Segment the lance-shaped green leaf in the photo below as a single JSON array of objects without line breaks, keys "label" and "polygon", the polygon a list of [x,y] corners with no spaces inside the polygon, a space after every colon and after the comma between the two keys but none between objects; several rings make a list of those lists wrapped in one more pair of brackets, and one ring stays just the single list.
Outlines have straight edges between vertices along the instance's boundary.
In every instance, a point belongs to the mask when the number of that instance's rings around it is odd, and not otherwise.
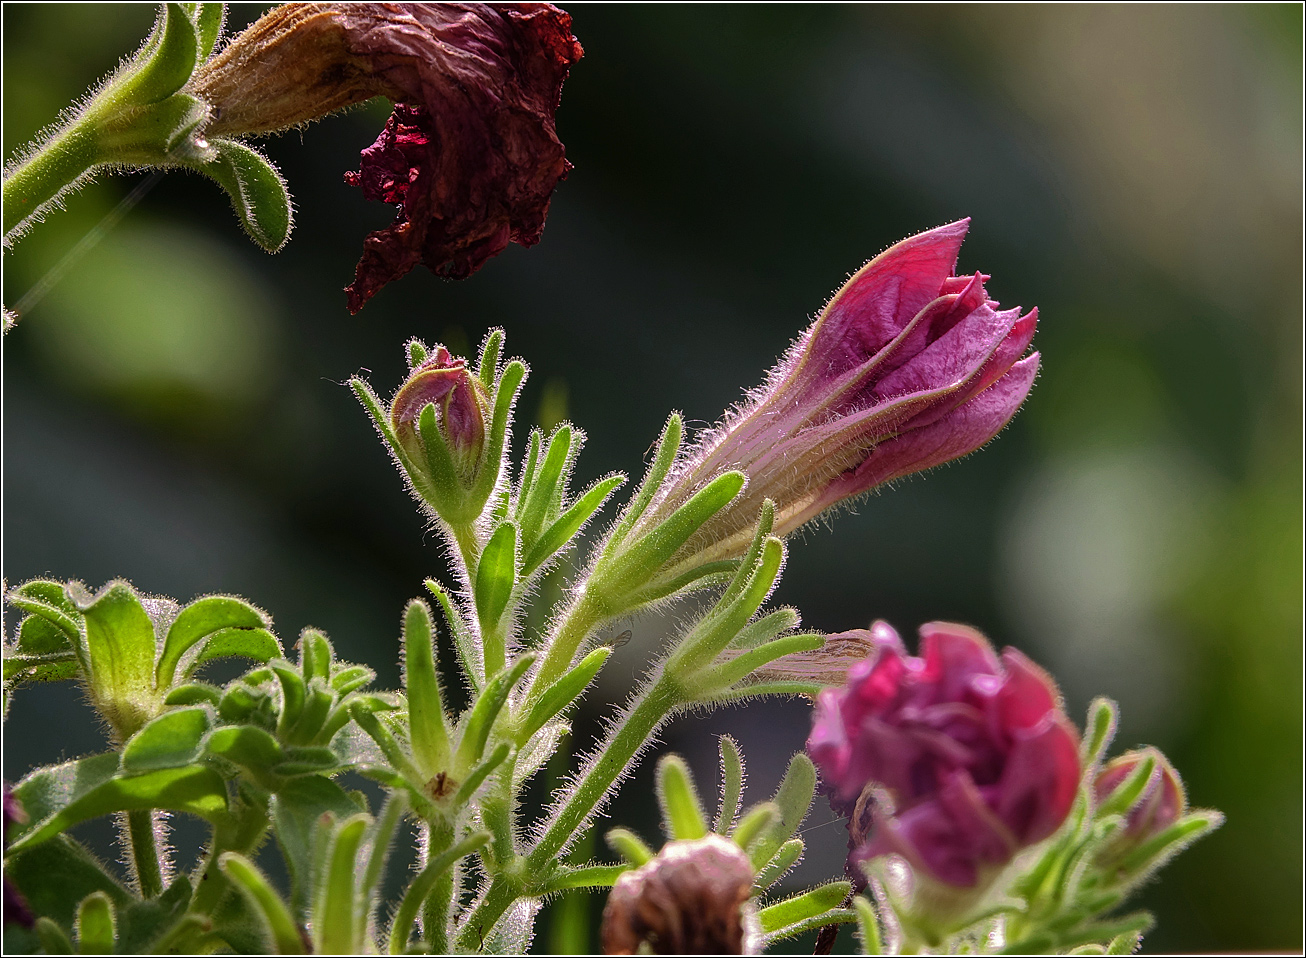
[{"label": "lance-shaped green leaf", "polygon": [[156,644],[152,621],[129,584],[119,581],[110,584],[80,608],[84,621],[85,638],[90,664],[92,694],[100,710],[123,737],[129,736],[149,719],[157,707],[154,695],[154,664]]},{"label": "lance-shaped green leaf", "polygon": [[507,757],[511,750],[509,743],[501,742],[494,750],[487,759],[475,768],[460,785],[454,797],[453,803],[454,807],[459,807],[469,802],[477,790],[484,781]]},{"label": "lance-shaped green leaf", "polygon": [[[781,815],[779,808],[772,802],[764,802],[750,808],[740,819],[737,825],[730,833],[730,837],[742,848],[747,850],[761,837],[765,830],[780,819]],[[754,858],[755,866],[762,864]]]},{"label": "lance-shaped green leaf", "polygon": [[330,685],[337,695],[342,697],[371,683],[377,675],[372,669],[365,666],[347,666],[334,673],[331,678]]},{"label": "lance-shaped green leaf", "polygon": [[303,630],[300,639],[300,669],[306,684],[316,678],[328,684],[334,659],[334,653],[329,641],[324,634],[312,628]]},{"label": "lance-shaped green leaf", "polygon": [[328,813],[338,819],[346,819],[364,810],[337,784],[322,776],[306,776],[290,780],[272,798],[270,806],[274,834],[283,852],[291,878],[293,909],[302,916],[307,910],[309,892],[313,889],[312,876],[314,833],[319,821]]},{"label": "lance-shaped green leaf", "polygon": [[589,685],[613,651],[610,646],[600,646],[587,654],[578,665],[566,673],[543,693],[522,725],[517,738],[520,748],[551,719],[577,700]]},{"label": "lance-shaped green leaf", "polygon": [[607,888],[612,886],[621,875],[630,870],[630,865],[620,864],[618,865],[593,865],[578,867],[563,866],[555,876],[549,880],[540,894],[547,895],[560,891],[583,888]]},{"label": "lance-shaped green leaf", "polygon": [[358,917],[360,932],[365,931],[371,920],[373,910],[377,902],[388,856],[397,828],[409,808],[407,797],[403,790],[391,791],[387,797],[381,813],[374,823],[369,837],[370,849],[357,900],[361,907]]},{"label": "lance-shaped green leaf", "polygon": [[821,648],[825,642],[825,636],[818,634],[801,634],[777,639],[743,652],[732,658],[699,674],[694,680],[694,686],[700,695],[707,697],[716,692],[728,690],[738,682],[767,665],[788,655],[813,651]]},{"label": "lance-shaped green leaf", "polygon": [[614,491],[624,483],[626,477],[619,475],[612,475],[596,482],[579,497],[576,502],[544,531],[527,552],[522,564],[521,576],[526,579],[567,545]]},{"label": "lance-shaped green leaf", "polygon": [[534,544],[547,519],[552,505],[565,480],[572,457],[573,432],[571,426],[565,423],[557,427],[549,441],[540,468],[518,508],[517,514],[523,547],[528,548]]},{"label": "lance-shaped green leaf", "polygon": [[303,707],[293,726],[281,736],[290,744],[305,745],[313,742],[318,734],[323,728],[336,697],[323,678],[315,676],[309,684]]},{"label": "lance-shaped green leaf", "polygon": [[656,790],[666,834],[677,840],[696,840],[704,837],[708,830],[698,795],[687,766],[678,755],[667,755],[660,760],[657,767]]},{"label": "lance-shaped green leaf", "polygon": [[480,761],[490,732],[512,689],[534,661],[534,655],[521,656],[508,671],[502,672],[491,681],[478,699],[465,723],[455,758],[455,766],[463,775]]},{"label": "lance-shaped green leaf", "polygon": [[308,692],[303,678],[298,670],[286,663],[273,661],[270,667],[280,682],[282,689],[282,698],[281,713],[278,724],[278,735],[284,738],[299,720]]},{"label": "lance-shaped green leaf", "polygon": [[477,376],[488,389],[493,389],[495,382],[495,378],[498,373],[498,364],[505,338],[504,330],[500,328],[493,328],[487,332],[481,347],[476,370]]},{"label": "lance-shaped green leaf", "polygon": [[683,434],[682,417],[677,413],[671,413],[660,435],[654,456],[638,489],[609,537],[604,550],[604,555],[612,555],[618,550],[631,530],[642,516],[659,490],[678,454]]},{"label": "lance-shaped green leaf", "polygon": [[802,855],[805,849],[803,841],[798,838],[793,838],[783,844],[772,859],[759,870],[754,883],[755,892],[759,894],[768,889],[783,877]]},{"label": "lance-shaped green leaf", "polygon": [[790,897],[762,909],[759,913],[759,920],[764,934],[770,936],[823,914],[839,907],[850,894],[852,889],[851,882],[838,881],[822,885],[801,894]]},{"label": "lance-shaped green leaf", "polygon": [[342,822],[336,827],[329,852],[326,879],[313,923],[316,951],[328,954],[354,954],[358,952],[363,929],[359,927],[355,891],[357,854],[371,819],[366,813],[360,813]]},{"label": "lance-shaped green leaf", "polygon": [[109,954],[113,953],[116,934],[114,908],[111,898],[103,891],[96,891],[84,898],[79,905],[75,928],[78,950],[81,954]]},{"label": "lance-shaped green leaf", "polygon": [[627,829],[619,827],[608,831],[605,836],[605,840],[611,849],[635,867],[640,867],[655,857],[653,851],[633,832]]},{"label": "lance-shaped green leaf", "polygon": [[152,104],[165,99],[182,88],[190,78],[196,66],[199,48],[196,26],[181,3],[165,3],[150,38],[120,79],[105,90],[117,102],[125,105]]},{"label": "lance-shaped green leaf", "polygon": [[164,769],[131,776],[103,775],[110,761],[116,772],[118,755],[109,753],[37,772],[28,778],[16,791],[25,808],[39,807],[37,802],[29,802],[26,796],[33,791],[41,791],[40,807],[49,809],[51,813],[38,820],[33,814],[33,823],[9,848],[10,854],[36,845],[85,820],[118,811],[163,809],[187,812],[210,820],[227,811],[227,792],[221,776],[211,769],[199,766]]},{"label": "lance-shaped green leaf", "polygon": [[71,635],[53,621],[39,614],[27,614],[20,622],[17,639],[13,651],[24,656],[40,656],[63,653],[73,654],[75,630]]},{"label": "lance-shaped green leaf", "polygon": [[625,597],[651,582],[667,562],[703,524],[732,501],[743,489],[746,479],[742,472],[734,471],[722,474],[707,484],[666,519],[623,550],[610,564],[602,563],[590,581],[590,588],[611,596],[615,607]]},{"label": "lance-shaped green leaf", "polygon": [[461,661],[463,677],[471,686],[474,694],[478,694],[484,684],[476,666],[473,647],[474,641],[465,621],[462,616],[455,608],[447,592],[434,579],[426,579],[424,584],[436,599],[443,614]]},{"label": "lance-shaped green leaf", "polygon": [[480,831],[471,834],[446,851],[434,857],[412,882],[404,895],[391,926],[388,950],[391,955],[405,954],[418,913],[440,877],[463,858],[479,850],[489,842],[491,837],[488,832]]},{"label": "lance-shaped green leaf", "polygon": [[862,942],[862,954],[876,956],[883,954],[883,944],[878,917],[873,905],[863,896],[859,895],[854,897],[852,902],[857,916],[859,935]]},{"label": "lance-shaped green leaf", "polygon": [[518,502],[525,502],[529,500],[531,489],[537,476],[542,439],[542,431],[537,427],[531,429],[528,439],[526,457],[519,477]]},{"label": "lance-shaped green leaf", "polygon": [[1118,708],[1112,700],[1098,696],[1089,705],[1087,732],[1081,745],[1082,763],[1087,770],[1098,765],[1114,737],[1118,722]]},{"label": "lance-shaped green leaf", "polygon": [[[271,624],[266,614],[238,598],[227,596],[208,596],[194,601],[182,609],[169,627],[155,671],[156,688],[167,689],[173,682],[178,664],[185,652],[202,640],[224,630],[254,629],[267,630]],[[269,658],[281,653],[279,649]]]},{"label": "lance-shaped green leaf", "polygon": [[128,740],[122,752],[121,765],[124,772],[135,774],[155,769],[180,767],[190,764],[199,753],[201,741],[210,724],[209,712],[205,707],[193,706],[171,711],[153,719]]},{"label": "lance-shaped green leaf", "polygon": [[[507,606],[516,582],[517,558],[517,531],[511,523],[503,523],[494,532],[484,548],[477,567],[474,594],[477,613],[483,632],[487,633],[495,630]],[[490,668],[487,655],[487,679]]]},{"label": "lance-shaped green leaf", "polygon": [[738,814],[745,778],[745,764],[737,742],[730,735],[721,735],[719,739],[720,764],[722,777],[721,796],[718,812],[714,825],[714,831],[720,834],[725,834],[731,829]]},{"label": "lance-shaped green leaf", "polygon": [[249,237],[268,253],[275,253],[285,245],[293,226],[293,206],[284,180],[275,166],[263,155],[245,144],[226,139],[216,138],[209,142],[217,156],[209,162],[194,164],[194,168],[216,181],[228,194],[235,212]]},{"label": "lance-shaped green leaf", "polygon": [[47,954],[74,954],[72,943],[62,928],[48,917],[41,916],[36,919],[35,931],[42,948]]},{"label": "lance-shaped green leaf", "polygon": [[297,927],[288,907],[277,892],[273,889],[261,871],[248,859],[236,852],[224,852],[219,858],[219,866],[247,901],[263,927],[263,931],[275,954],[304,954],[304,946]]},{"label": "lance-shaped green leaf", "polygon": [[388,728],[372,711],[356,703],[350,707],[350,715],[363,731],[376,742],[393,769],[401,774],[412,787],[419,788],[428,780],[415,766]]},{"label": "lance-shaped green leaf", "polygon": [[450,740],[434,649],[434,634],[428,605],[414,598],[405,609],[403,632],[404,660],[404,686],[408,702],[410,737],[415,763],[425,776],[432,776],[447,768],[450,755]]},{"label": "lance-shaped green leaf", "polygon": [[756,867],[760,867],[769,861],[784,843],[791,838],[807,814],[815,792],[816,778],[815,766],[805,753],[799,752],[793,756],[783,779],[773,799],[781,813],[781,818],[767,829],[750,851],[750,857]]},{"label": "lance-shaped green leaf", "polygon": [[225,21],[225,3],[189,3],[183,5],[195,25],[197,36],[197,63],[203,63],[212,53]]}]

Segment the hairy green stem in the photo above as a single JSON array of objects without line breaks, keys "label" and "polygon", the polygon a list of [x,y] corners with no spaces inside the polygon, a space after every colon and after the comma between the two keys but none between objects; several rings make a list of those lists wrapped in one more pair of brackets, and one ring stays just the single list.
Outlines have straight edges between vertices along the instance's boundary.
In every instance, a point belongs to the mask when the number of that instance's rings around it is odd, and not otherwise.
[{"label": "hairy green stem", "polygon": [[525,715],[543,693],[567,670],[580,646],[606,616],[601,603],[588,593],[582,593],[581,597],[571,608],[558,628],[532,681],[529,693],[522,702],[520,714]]},{"label": "hairy green stem", "polygon": [[250,857],[266,835],[270,822],[266,806],[248,804],[234,814],[214,823],[211,845],[205,860],[202,876],[189,907],[190,912],[211,915],[232,885],[230,880],[219,866],[219,859],[223,852],[232,851]]},{"label": "hairy green stem", "polygon": [[141,895],[146,899],[157,897],[163,890],[163,874],[159,848],[156,841],[154,812],[148,809],[126,812],[128,834],[131,853],[130,858]]},{"label": "hairy green stem", "polygon": [[99,159],[92,127],[84,122],[79,122],[60,133],[13,170],[3,183],[3,229],[6,236],[27,217],[43,205],[55,199],[94,166]]}]

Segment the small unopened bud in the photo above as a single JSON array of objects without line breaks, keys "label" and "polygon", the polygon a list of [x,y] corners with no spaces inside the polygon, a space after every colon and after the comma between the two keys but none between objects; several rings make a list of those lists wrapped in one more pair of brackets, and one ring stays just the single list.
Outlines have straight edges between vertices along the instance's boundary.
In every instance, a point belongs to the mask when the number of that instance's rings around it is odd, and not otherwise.
[{"label": "small unopened bud", "polygon": [[419,422],[422,411],[428,404],[434,405],[437,429],[449,452],[458,478],[467,485],[476,477],[484,447],[487,428],[488,397],[481,381],[468,370],[465,359],[452,356],[444,346],[437,346],[425,361],[412,370],[408,379],[399,389],[392,403],[390,413],[391,424],[403,448],[419,468],[427,464],[429,452],[420,431]]},{"label": "small unopened bud", "polygon": [[1110,856],[1118,855],[1165,831],[1185,813],[1187,804],[1183,785],[1175,769],[1158,749],[1151,746],[1126,753],[1112,760],[1099,772],[1094,781],[1094,794],[1099,805],[1107,804],[1145,760],[1153,760],[1153,768],[1142,788],[1127,808],[1119,809],[1125,820],[1123,828],[1108,850]]},{"label": "small unopened bud", "polygon": [[[870,629],[860,629],[827,635],[823,647],[811,651],[792,653],[770,663],[752,674],[763,681],[784,680],[809,682],[829,686],[838,686],[843,684],[851,667],[888,645],[901,647],[901,641],[896,632],[887,622],[878,619]],[[732,656],[741,653],[727,652]]]},{"label": "small unopened bud", "polygon": [[601,942],[605,954],[628,955],[647,950],[657,954],[747,954],[744,910],[754,882],[754,872],[747,854],[729,839],[713,834],[698,840],[668,842],[657,856],[638,869],[623,874],[614,884],[603,914]]}]

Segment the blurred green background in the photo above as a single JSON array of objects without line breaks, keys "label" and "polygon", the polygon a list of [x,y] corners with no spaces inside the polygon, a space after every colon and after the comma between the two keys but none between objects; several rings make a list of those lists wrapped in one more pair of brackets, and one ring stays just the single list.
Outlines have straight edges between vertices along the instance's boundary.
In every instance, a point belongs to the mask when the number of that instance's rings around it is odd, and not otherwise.
[{"label": "blurred green background", "polygon": [[[196,176],[169,174],[4,337],[4,574],[10,584],[39,574],[100,584],[115,575],[183,600],[210,591],[241,593],[271,611],[287,640],[312,623],[395,686],[399,610],[444,563],[344,380],[361,369],[386,393],[403,373],[402,341],[413,334],[464,351],[496,324],[533,368],[522,416],[551,422],[562,410],[591,435],[577,479],[638,470],[669,408],[706,425],[752,384],[853,269],[900,237],[967,215],[975,217],[959,270],[984,270],[1003,305],[1039,306],[1043,374],[1016,422],[983,453],[885,491],[794,542],[779,600],[799,606],[808,626],[837,632],[886,617],[907,634],[927,619],[964,620],[1027,652],[1057,675],[1076,719],[1096,692],[1121,702],[1120,748],[1152,741],[1182,770],[1194,804],[1223,809],[1226,827],[1179,858],[1141,897],[1160,920],[1144,950],[1300,949],[1302,942],[1302,7],[1284,6],[576,7],[573,26],[587,53],[566,85],[557,128],[577,169],[558,188],[542,243],[511,248],[466,282],[446,283],[419,269],[350,318],[343,299],[364,234],[392,215],[341,182],[389,111],[376,103],[266,143],[297,198],[297,228],[284,252],[269,258],[246,240],[218,187]],[[151,6],[4,4],[4,155],[9,158],[149,32]],[[684,718],[663,735],[713,791],[715,734],[729,730],[743,743],[757,791],[769,791],[807,734],[808,708],[783,702]],[[22,691],[5,728],[4,776],[105,747],[102,735],[73,687]],[[12,306],[144,176],[101,177],[4,257],[4,301]],[[619,701],[681,614],[640,620],[576,725],[578,741],[591,736],[604,702]],[[846,835],[819,801],[799,882],[839,871]],[[612,817],[655,836],[647,768],[624,788]],[[573,921],[596,921],[599,898],[576,902]],[[230,23],[250,23],[261,7],[235,5]]]}]

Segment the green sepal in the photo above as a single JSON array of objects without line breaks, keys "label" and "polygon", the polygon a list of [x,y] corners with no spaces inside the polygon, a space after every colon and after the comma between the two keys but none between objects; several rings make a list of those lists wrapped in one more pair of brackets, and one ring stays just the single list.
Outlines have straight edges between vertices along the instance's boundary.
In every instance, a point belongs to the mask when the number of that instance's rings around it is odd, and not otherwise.
[{"label": "green sepal", "polygon": [[417,424],[426,463],[426,477],[433,491],[429,501],[439,514],[451,519],[459,516],[463,511],[464,491],[452,453],[440,427],[434,403],[427,403],[419,412]]},{"label": "green sepal", "polygon": [[738,744],[730,735],[723,735],[718,738],[721,772],[721,797],[714,825],[714,831],[720,834],[726,834],[733,826],[739,811],[745,776],[745,764]]},{"label": "green sepal", "polygon": [[333,674],[330,681],[331,688],[338,696],[342,697],[368,685],[375,680],[376,674],[371,668],[364,666],[345,666]]},{"label": "green sepal", "polygon": [[187,3],[182,5],[187,11],[195,25],[197,36],[197,62],[202,64],[211,56],[225,21],[225,3]]},{"label": "green sepal", "polygon": [[391,955],[407,954],[408,941],[419,911],[434,887],[439,878],[463,858],[479,850],[489,843],[491,836],[487,831],[477,831],[472,833],[446,851],[434,857],[412,882],[403,897],[391,926],[388,950]]},{"label": "green sepal", "polygon": [[115,918],[113,903],[109,896],[103,891],[96,891],[84,898],[79,905],[75,927],[78,951],[83,954],[109,954],[113,952],[116,935]]},{"label": "green sepal", "polygon": [[[503,523],[492,534],[483,551],[477,566],[474,593],[475,604],[483,633],[496,631],[500,619],[506,610],[516,582],[517,556],[517,529],[510,523]],[[491,670],[487,661],[487,673]]]},{"label": "green sepal", "polygon": [[530,548],[522,562],[521,578],[527,578],[570,543],[582,528],[613,492],[626,481],[623,475],[612,475],[596,482],[580,496],[572,506],[552,523],[539,537]]},{"label": "green sepal", "polygon": [[1094,811],[1095,817],[1102,818],[1112,815],[1123,815],[1131,808],[1144,791],[1155,769],[1156,761],[1152,755],[1145,755],[1123,780]]},{"label": "green sepal", "polygon": [[668,474],[679,452],[683,431],[682,417],[677,413],[671,413],[660,435],[654,456],[642,481],[606,543],[605,554],[613,554],[620,548],[628,534],[643,515]]},{"label": "green sepal", "polygon": [[329,683],[334,659],[334,653],[329,641],[325,635],[316,629],[307,628],[302,631],[299,644],[300,648],[299,667],[305,683],[309,683],[315,678],[324,683]]},{"label": "green sepal", "polygon": [[591,651],[573,668],[556,681],[542,694],[522,725],[517,737],[518,745],[522,746],[551,719],[576,701],[587,688],[613,651],[610,646],[601,646]]},{"label": "green sepal", "polygon": [[31,824],[10,844],[8,854],[13,854],[36,845],[83,821],[113,812],[161,809],[186,812],[212,820],[227,811],[227,793],[222,777],[210,768],[199,766],[161,769],[136,775],[118,775],[119,755],[111,752],[40,770],[30,775],[13,790],[31,818]]},{"label": "green sepal", "polygon": [[264,933],[272,952],[278,954],[305,954],[305,949],[297,927],[288,907],[258,868],[248,859],[236,852],[225,852],[219,857],[218,866],[246,899],[264,927]]},{"label": "green sepal", "polygon": [[268,664],[279,680],[282,688],[282,706],[277,731],[278,737],[285,738],[300,718],[308,693],[304,680],[300,672],[288,663],[274,661]]},{"label": "green sepal", "polygon": [[381,720],[370,710],[358,705],[352,705],[349,713],[356,723],[378,746],[393,769],[401,775],[413,787],[420,788],[427,779],[413,764],[394,736]]},{"label": "green sepal", "polygon": [[243,227],[252,240],[270,254],[277,252],[286,244],[293,227],[293,204],[283,177],[269,159],[251,147],[233,140],[215,138],[209,142],[216,155],[209,162],[194,162],[190,165],[219,184],[228,194],[233,208]]},{"label": "green sepal", "polygon": [[132,774],[166,768],[177,768],[190,764],[198,755],[202,738],[208,730],[211,722],[209,709],[201,706],[173,709],[150,721],[127,741],[121,754],[121,766],[124,773]]},{"label": "green sepal", "polygon": [[196,26],[181,3],[167,3],[162,5],[161,13],[149,38],[123,77],[112,84],[107,92],[114,102],[124,105],[140,105],[158,103],[180,90],[190,79],[197,64],[199,48]]},{"label": "green sepal", "polygon": [[548,443],[543,460],[535,477],[518,506],[517,515],[524,550],[529,549],[536,541],[546,521],[552,518],[549,514],[560,490],[565,484],[569,466],[573,457],[573,430],[569,424],[563,423],[556,428]]},{"label": "green sepal", "polygon": [[625,828],[618,827],[610,830],[605,834],[605,840],[611,849],[635,867],[639,867],[654,859],[654,852],[633,832]]},{"label": "green sepal", "polygon": [[225,723],[242,723],[248,721],[257,721],[262,718],[270,722],[275,721],[272,698],[267,691],[249,686],[243,682],[232,682],[223,693],[218,705],[218,715]]},{"label": "green sepal", "polygon": [[546,884],[539,892],[543,895],[549,895],[560,891],[583,888],[587,889],[611,887],[621,875],[630,870],[631,866],[626,864],[616,865],[592,865],[577,867],[563,866]]},{"label": "green sepal", "polygon": [[[760,839],[764,831],[781,818],[780,810],[774,802],[764,802],[751,808],[743,814],[735,828],[730,832],[730,836],[742,849],[747,850]],[[765,862],[754,856],[753,861],[756,868],[760,868]]]},{"label": "green sepal", "polygon": [[836,881],[816,887],[804,893],[790,897],[761,909],[759,917],[763,934],[774,936],[783,929],[789,928],[838,908],[852,891],[851,883],[846,881]]},{"label": "green sepal", "polygon": [[323,678],[315,676],[308,687],[303,707],[293,726],[281,736],[289,745],[307,745],[314,742],[318,734],[323,728],[335,701],[335,696]]},{"label": "green sepal", "polygon": [[454,807],[460,807],[470,801],[476,791],[488,776],[506,759],[511,750],[509,743],[501,742],[494,750],[487,759],[474,769],[459,786],[452,803]]},{"label": "green sepal", "polygon": [[806,754],[799,752],[794,755],[772,801],[779,807],[781,815],[780,819],[768,827],[751,850],[750,857],[756,867],[760,867],[770,860],[784,843],[792,837],[807,814],[814,796],[817,776],[815,766]]},{"label": "green sepal", "polygon": [[[155,685],[160,691],[171,686],[181,659],[185,652],[204,639],[226,630],[256,629],[266,631],[271,625],[267,615],[239,598],[228,596],[206,596],[187,605],[178,614],[167,631],[155,671]],[[259,660],[263,661],[281,653],[273,639],[276,652]]]},{"label": "green sepal", "polygon": [[656,792],[662,814],[664,831],[671,838],[678,840],[695,840],[703,838],[709,831],[692,777],[684,760],[677,755],[666,755],[657,763]]},{"label": "green sepal", "polygon": [[862,942],[862,954],[876,956],[883,954],[883,940],[880,928],[878,916],[873,905],[864,897],[860,895],[854,897],[852,901],[857,917],[859,936]]},{"label": "green sepal", "polygon": [[1097,768],[1116,733],[1118,725],[1118,707],[1111,699],[1100,696],[1094,698],[1089,707],[1086,733],[1081,746],[1081,761],[1085,769]]},{"label": "green sepal", "polygon": [[710,698],[721,691],[727,690],[754,672],[775,661],[788,655],[821,649],[825,642],[825,636],[817,634],[801,634],[777,639],[741,653],[735,657],[700,673],[694,679],[694,688],[705,698]]},{"label": "green sepal", "polygon": [[484,386],[488,389],[494,388],[496,376],[498,372],[498,363],[505,337],[504,329],[495,328],[488,331],[483,341],[479,356],[476,373]]},{"label": "green sepal", "polygon": [[528,654],[520,657],[511,667],[494,678],[478,698],[470,713],[462,730],[459,744],[454,761],[457,772],[465,775],[481,760],[490,732],[512,689],[533,663],[535,656]]},{"label": "green sepal", "polygon": [[450,755],[450,738],[434,651],[434,634],[429,607],[420,599],[410,601],[405,611],[402,638],[404,650],[404,686],[408,703],[410,738],[414,761],[424,775],[432,776],[447,767]]},{"label": "green sepal", "polygon": [[527,374],[526,366],[516,359],[506,364],[494,389],[493,412],[482,465],[469,499],[477,515],[488,500],[498,482],[513,406]]},{"label": "green sepal", "polygon": [[782,878],[802,855],[805,849],[804,841],[794,837],[783,844],[772,859],[758,870],[754,883],[754,893],[761,894]]},{"label": "green sepal", "polygon": [[735,638],[729,643],[728,648],[743,650],[753,649],[798,627],[800,620],[798,612],[790,607],[781,607],[750,623],[738,632]]}]

